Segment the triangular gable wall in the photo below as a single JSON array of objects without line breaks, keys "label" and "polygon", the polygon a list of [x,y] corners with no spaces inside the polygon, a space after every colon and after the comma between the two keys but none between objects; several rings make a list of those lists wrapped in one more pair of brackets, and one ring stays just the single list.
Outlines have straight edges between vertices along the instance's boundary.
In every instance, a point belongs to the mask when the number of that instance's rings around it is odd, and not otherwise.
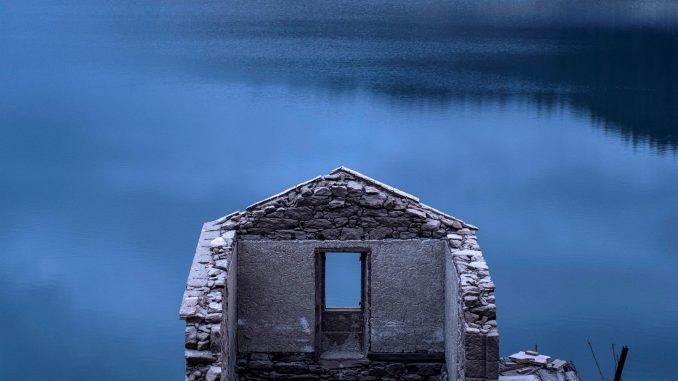
[{"label": "triangular gable wall", "polygon": [[451,216],[420,203],[418,198],[345,167],[334,169],[330,174],[309,180],[283,192],[251,205],[243,212],[235,212],[216,221],[223,231],[236,230],[240,239],[318,239],[322,240],[339,239],[349,240],[376,239],[442,238],[451,232],[469,233],[477,228]]}]

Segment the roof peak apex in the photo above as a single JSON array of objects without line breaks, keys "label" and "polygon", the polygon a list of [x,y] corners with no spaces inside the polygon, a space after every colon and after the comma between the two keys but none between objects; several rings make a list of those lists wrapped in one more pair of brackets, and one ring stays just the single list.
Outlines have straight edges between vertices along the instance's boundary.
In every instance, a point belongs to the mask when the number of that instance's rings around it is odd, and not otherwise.
[{"label": "roof peak apex", "polygon": [[399,195],[403,197],[408,198],[416,202],[420,202],[419,198],[413,195],[398,189],[394,187],[379,181],[366,175],[362,173],[352,169],[345,166],[341,166],[336,168],[329,173],[330,175],[335,174],[339,172],[344,172],[352,175],[372,184],[382,188],[388,191]]}]

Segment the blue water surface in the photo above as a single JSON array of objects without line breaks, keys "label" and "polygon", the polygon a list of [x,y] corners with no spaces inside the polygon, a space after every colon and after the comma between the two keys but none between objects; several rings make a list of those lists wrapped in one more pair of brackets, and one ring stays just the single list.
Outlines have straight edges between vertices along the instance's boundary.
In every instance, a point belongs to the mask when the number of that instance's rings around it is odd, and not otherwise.
[{"label": "blue water surface", "polygon": [[540,351],[574,361],[587,380],[598,378],[586,341],[589,337],[609,378],[612,372],[611,343],[631,346],[624,381],[676,381],[678,326],[678,53],[677,4],[667,1],[482,1],[365,1],[65,0],[0,1],[0,327],[0,380],[183,380],[183,326],[177,312],[201,224],[344,164],[420,197],[422,201],[480,227],[479,238],[496,284],[502,355],[538,345]]}]

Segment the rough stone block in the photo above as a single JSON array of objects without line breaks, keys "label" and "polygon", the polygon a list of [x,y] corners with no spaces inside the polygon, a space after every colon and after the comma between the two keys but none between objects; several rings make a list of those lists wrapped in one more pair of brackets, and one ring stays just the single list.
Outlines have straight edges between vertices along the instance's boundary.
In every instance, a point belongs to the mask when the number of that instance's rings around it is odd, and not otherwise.
[{"label": "rough stone block", "polygon": [[214,267],[218,268],[216,269],[228,270],[228,266],[229,262],[227,259],[222,259],[224,260],[217,260],[214,266]]},{"label": "rough stone block", "polygon": [[426,219],[426,213],[418,209],[410,208],[409,208],[405,210],[405,214],[408,216],[415,218]]},{"label": "rough stone block", "polygon": [[400,375],[401,375],[405,368],[403,364],[399,363],[391,363],[393,364],[388,364],[385,368],[386,372],[391,376],[395,376],[396,377]]},{"label": "rough stone block", "polygon": [[273,369],[273,364],[271,361],[267,360],[257,360],[253,361],[249,361],[248,366],[250,369],[259,370],[269,370]]},{"label": "rough stone block", "polygon": [[197,342],[197,350],[199,351],[203,351],[211,348],[210,347],[209,343],[210,344],[209,340],[202,340]]},{"label": "rough stone block", "polygon": [[465,349],[466,359],[471,360],[485,360],[486,356],[485,336],[479,333],[471,333],[467,332],[465,336]]},{"label": "rough stone block", "polygon": [[486,370],[485,377],[488,378],[493,379],[497,379],[499,376],[499,362],[497,361],[487,361],[486,364]]},{"label": "rough stone block", "polygon": [[467,378],[474,378],[472,377],[484,379],[486,370],[486,362],[483,360],[466,360],[465,367],[465,375]]},{"label": "rough stone block", "polygon": [[323,239],[339,239],[340,235],[340,230],[338,229],[325,229],[320,232]]},{"label": "rough stone block", "polygon": [[208,351],[202,351],[187,349],[185,352],[185,357],[188,364],[191,365],[208,364],[213,362],[216,360],[212,352]]},{"label": "rough stone block", "polygon": [[309,206],[300,206],[302,207],[290,208],[286,209],[284,213],[286,217],[293,219],[302,220],[302,221],[307,220],[312,218],[314,213],[314,209]]},{"label": "rough stone block", "polygon": [[218,352],[221,350],[222,338],[221,332],[219,324],[215,324],[211,326],[210,337],[210,349],[214,352]]},{"label": "rough stone block", "polygon": [[219,367],[214,366],[210,367],[206,375],[206,381],[219,381],[221,378],[221,368]]},{"label": "rough stone block", "polygon": [[195,349],[197,345],[197,330],[195,326],[191,325],[187,325],[185,329],[185,347],[191,349]]},{"label": "rough stone block", "polygon": [[325,229],[329,229],[333,227],[333,223],[329,220],[325,219],[313,219],[315,220],[310,220],[303,223],[303,227],[306,229],[316,229],[320,230]]},{"label": "rough stone block", "polygon": [[274,367],[277,372],[284,374],[303,374],[308,370],[308,366],[304,363],[298,362],[292,362],[286,363],[282,362],[280,363],[276,363]]},{"label": "rough stone block", "polygon": [[208,284],[208,279],[206,278],[190,278],[187,283],[188,286],[197,288],[200,287],[206,287]]},{"label": "rough stone block", "polygon": [[332,191],[327,187],[319,187],[315,189],[314,188],[313,194],[317,196],[328,196],[332,195]]},{"label": "rough stone block", "polygon": [[369,238],[372,239],[378,240],[387,238],[392,235],[392,229],[388,227],[379,227],[374,229],[369,232]]},{"label": "rough stone block", "polygon": [[441,365],[443,364],[420,363],[421,364],[414,364],[412,365],[416,365],[418,369],[417,369],[416,373],[423,376],[431,376],[439,374],[441,370]]},{"label": "rough stone block", "polygon": [[486,335],[486,360],[491,361],[498,361],[500,357],[499,354],[499,336],[496,332]]},{"label": "rough stone block", "polygon": [[286,377],[283,378],[289,380],[308,381],[313,381],[317,380],[317,377],[313,375],[309,374],[301,374],[297,375],[290,375]]},{"label": "rough stone block", "polygon": [[179,314],[181,319],[186,319],[194,317],[198,314],[199,307],[198,304],[198,297],[186,297],[183,302],[180,309]]},{"label": "rough stone block", "polygon": [[330,200],[330,196],[320,196],[312,195],[314,196],[310,196],[300,197],[297,201],[297,205],[300,206],[317,206],[321,205],[328,204]]},{"label": "rough stone block", "polygon": [[250,360],[253,361],[271,361],[271,355],[266,353],[251,353],[250,356]]},{"label": "rough stone block", "polygon": [[377,378],[382,377],[388,374],[387,370],[382,367],[374,367],[370,369],[368,374],[372,376],[379,377]]},{"label": "rough stone block", "polygon": [[344,207],[345,203],[345,201],[343,200],[332,200],[328,205],[329,208],[331,209],[335,209]]},{"label": "rough stone block", "polygon": [[222,303],[213,302],[208,305],[209,313],[220,313],[223,311],[223,307]]},{"label": "rough stone block", "polygon": [[349,194],[358,194],[362,193],[363,189],[363,186],[359,183],[355,181],[349,181],[347,184],[347,190]]},{"label": "rough stone block", "polygon": [[345,227],[341,229],[341,239],[344,240],[359,240],[362,238],[363,230],[362,228],[351,228]]},{"label": "rough stone block", "polygon": [[335,197],[339,197],[342,198],[346,196],[348,192],[347,187],[345,186],[337,185],[335,186],[331,186],[330,188],[332,193]]},{"label": "rough stone block", "polygon": [[432,219],[428,219],[425,224],[424,223],[421,227],[422,230],[431,231],[437,230],[440,226],[441,225],[440,221]]}]

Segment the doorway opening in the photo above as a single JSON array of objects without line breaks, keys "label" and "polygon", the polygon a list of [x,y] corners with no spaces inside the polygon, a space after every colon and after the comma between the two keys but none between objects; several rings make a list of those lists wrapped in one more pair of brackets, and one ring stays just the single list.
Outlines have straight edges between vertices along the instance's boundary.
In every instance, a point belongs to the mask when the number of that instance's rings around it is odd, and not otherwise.
[{"label": "doorway opening", "polygon": [[319,297],[317,301],[318,319],[316,342],[317,352],[322,358],[331,359],[344,359],[365,357],[365,341],[366,303],[367,299],[366,286],[366,260],[368,253],[364,251],[343,251],[326,249],[318,253],[318,270],[317,288]]}]

